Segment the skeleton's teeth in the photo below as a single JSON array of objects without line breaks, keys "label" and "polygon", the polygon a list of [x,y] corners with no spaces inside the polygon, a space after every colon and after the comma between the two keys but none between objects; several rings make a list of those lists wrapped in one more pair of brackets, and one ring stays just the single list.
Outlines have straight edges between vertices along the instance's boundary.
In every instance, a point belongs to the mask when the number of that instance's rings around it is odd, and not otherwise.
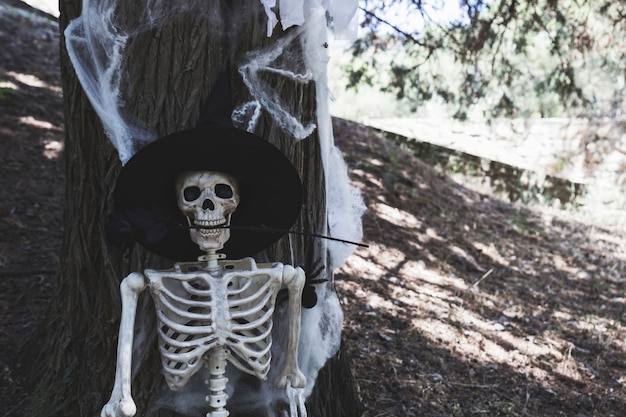
[{"label": "skeleton's teeth", "polygon": [[195,220],[194,223],[198,228],[201,234],[205,235],[214,234],[218,234],[221,232],[220,227],[226,225],[226,222],[222,220]]}]

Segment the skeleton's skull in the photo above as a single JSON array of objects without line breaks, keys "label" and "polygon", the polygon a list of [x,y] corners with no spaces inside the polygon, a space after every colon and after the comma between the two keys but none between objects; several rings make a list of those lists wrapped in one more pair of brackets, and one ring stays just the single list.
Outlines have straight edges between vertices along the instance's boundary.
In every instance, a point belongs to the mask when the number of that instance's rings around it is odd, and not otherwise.
[{"label": "skeleton's skull", "polygon": [[176,181],[177,200],[179,209],[187,218],[191,228],[190,233],[191,239],[204,251],[221,249],[230,237],[230,229],[219,227],[230,225],[231,214],[235,211],[239,203],[238,187],[236,179],[226,174],[210,171],[193,171],[180,174]]}]

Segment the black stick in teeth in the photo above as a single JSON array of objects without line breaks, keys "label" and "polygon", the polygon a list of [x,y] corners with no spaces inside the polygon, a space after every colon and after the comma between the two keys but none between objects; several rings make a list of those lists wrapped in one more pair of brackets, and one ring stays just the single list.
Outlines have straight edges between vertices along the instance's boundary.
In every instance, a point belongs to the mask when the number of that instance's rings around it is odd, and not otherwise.
[{"label": "black stick in teeth", "polygon": [[229,228],[235,230],[244,230],[256,232],[272,232],[298,235],[325,239],[342,243],[349,244],[361,247],[368,248],[369,246],[365,244],[337,238],[315,233],[305,232],[272,228],[261,226],[235,226],[224,224],[220,225],[210,226],[193,225],[189,226],[180,225],[181,228],[198,229],[225,229]]}]

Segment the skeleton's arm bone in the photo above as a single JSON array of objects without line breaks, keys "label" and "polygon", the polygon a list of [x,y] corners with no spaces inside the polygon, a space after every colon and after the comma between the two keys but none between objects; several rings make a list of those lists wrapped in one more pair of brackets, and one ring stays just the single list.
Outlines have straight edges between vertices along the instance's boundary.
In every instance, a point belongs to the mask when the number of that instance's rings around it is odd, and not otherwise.
[{"label": "skeleton's arm bone", "polygon": [[302,293],[305,283],[305,274],[301,267],[295,268],[289,265],[284,265],[283,274],[283,283],[288,287],[289,295],[288,318],[288,327],[289,331],[288,342],[283,368],[276,383],[279,388],[284,388],[288,384],[294,388],[304,388],[306,384],[306,378],[299,368],[298,361],[298,345],[300,332],[301,312],[301,303]]},{"label": "skeleton's arm bone", "polygon": [[130,417],[135,415],[136,411],[136,407],[131,394],[131,368],[134,325],[139,294],[146,288],[146,282],[142,273],[132,273],[124,279],[120,285],[122,304],[122,312],[119,333],[117,353],[117,359],[115,379],[113,390],[109,401],[103,408],[101,412],[101,417]]}]

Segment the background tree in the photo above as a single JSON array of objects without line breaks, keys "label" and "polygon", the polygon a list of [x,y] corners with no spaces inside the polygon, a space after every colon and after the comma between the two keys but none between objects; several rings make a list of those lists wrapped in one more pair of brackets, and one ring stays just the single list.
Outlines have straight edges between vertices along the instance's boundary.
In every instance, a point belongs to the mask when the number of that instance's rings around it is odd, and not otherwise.
[{"label": "background tree", "polygon": [[450,2],[430,2],[419,0],[367,0],[362,3],[362,24],[364,36],[355,43],[353,49],[354,58],[346,70],[349,75],[349,84],[354,87],[364,83],[379,86],[385,91],[393,92],[414,110],[433,98],[449,104],[456,118],[466,119],[474,108],[489,117],[501,116],[542,117],[566,115],[592,117],[615,117],[623,114],[626,79],[625,39],[626,35],[626,7],[622,2],[555,0],[463,0],[458,2],[458,8],[450,8]]},{"label": "background tree", "polygon": [[[112,387],[120,309],[119,281],[131,271],[168,266],[170,262],[147,253],[138,247],[123,250],[111,248],[107,243],[105,230],[107,217],[112,208],[111,193],[121,165],[117,154],[104,133],[100,121],[83,92],[69,59],[62,35],[61,49],[66,128],[66,190],[64,218],[64,239],[56,288],[47,312],[33,339],[30,375],[34,386],[29,413],[34,416],[96,416],[108,398]],[[245,0],[215,1],[201,9],[192,7],[185,13],[130,40],[130,59],[124,62],[125,84],[133,94],[123,95],[125,109],[154,129],[159,136],[194,126],[216,79],[229,63],[238,63],[247,51],[254,50],[290,33],[277,30],[272,38],[266,37],[267,21],[261,2]],[[269,138],[290,157],[299,171],[306,187],[303,215],[296,226],[302,230],[323,232],[325,207],[323,172],[316,134],[296,144],[267,116],[262,116],[256,132],[261,136]],[[309,406],[310,413],[317,416],[351,416],[359,413],[346,359],[339,353],[321,373]],[[303,85],[269,74],[264,81],[274,89],[281,101],[303,120],[314,120],[316,104],[314,83]],[[283,239],[267,252],[269,259],[302,265],[310,272],[318,258],[325,256],[322,246],[308,238],[300,237],[287,242]],[[133,396],[139,410],[146,410],[155,403],[162,380],[158,354],[154,348],[148,355],[133,385]],[[81,0],[60,1],[60,29],[62,34],[70,21],[80,15]],[[229,80],[237,103],[246,102],[251,97],[233,70]],[[120,2],[114,14],[131,22],[138,16],[135,3]],[[297,42],[290,46],[290,54],[302,54]],[[168,411],[158,411],[155,416],[177,415]]]}]

